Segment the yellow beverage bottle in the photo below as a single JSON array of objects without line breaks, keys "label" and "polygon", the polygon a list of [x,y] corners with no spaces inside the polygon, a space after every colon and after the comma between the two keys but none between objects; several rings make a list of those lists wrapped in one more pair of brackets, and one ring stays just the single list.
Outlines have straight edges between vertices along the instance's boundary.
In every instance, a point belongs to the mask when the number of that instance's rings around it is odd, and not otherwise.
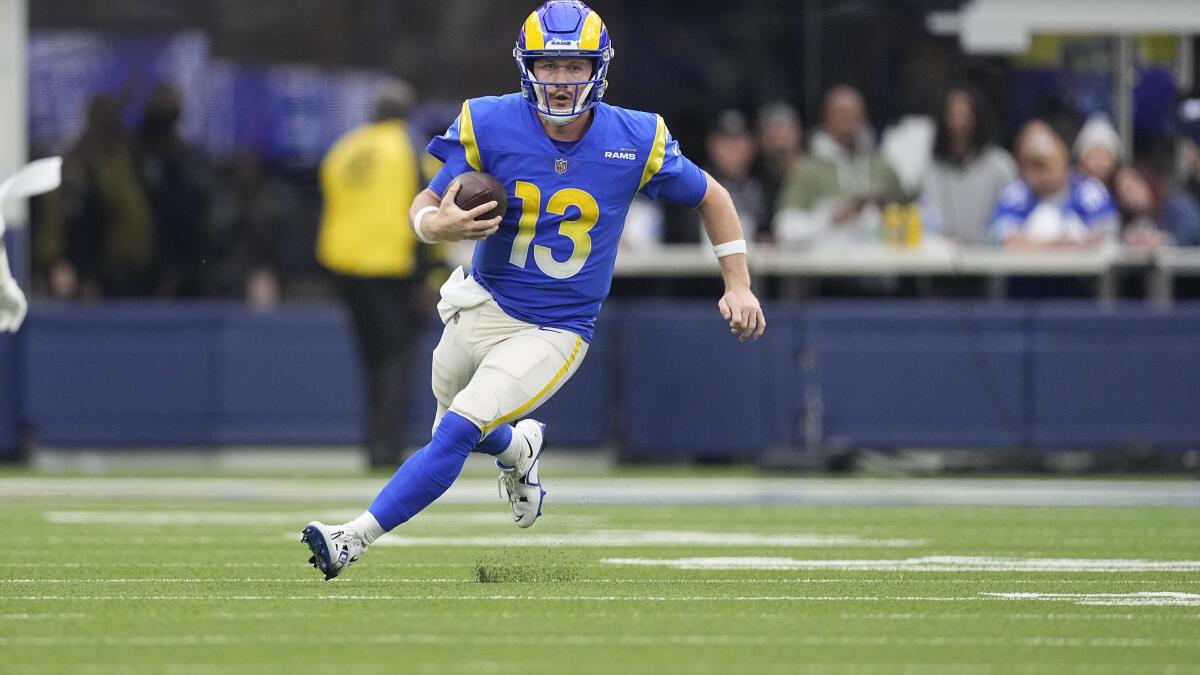
[{"label": "yellow beverage bottle", "polygon": [[922,215],[919,206],[915,203],[910,203],[905,205],[904,209],[903,244],[906,248],[916,248],[922,245],[923,228]]}]

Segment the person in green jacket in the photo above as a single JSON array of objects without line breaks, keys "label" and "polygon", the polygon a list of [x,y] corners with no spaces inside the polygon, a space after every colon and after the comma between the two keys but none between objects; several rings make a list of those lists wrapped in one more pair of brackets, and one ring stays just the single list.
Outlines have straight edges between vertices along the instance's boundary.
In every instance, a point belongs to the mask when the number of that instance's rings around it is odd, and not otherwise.
[{"label": "person in green jacket", "polygon": [[880,203],[905,200],[906,195],[897,175],[876,148],[861,95],[852,87],[841,85],[828,90],[823,103],[822,126],[812,134],[809,156],[803,155],[796,160],[779,196],[773,228],[778,243],[801,245],[852,244],[871,240],[878,230],[880,219]]}]

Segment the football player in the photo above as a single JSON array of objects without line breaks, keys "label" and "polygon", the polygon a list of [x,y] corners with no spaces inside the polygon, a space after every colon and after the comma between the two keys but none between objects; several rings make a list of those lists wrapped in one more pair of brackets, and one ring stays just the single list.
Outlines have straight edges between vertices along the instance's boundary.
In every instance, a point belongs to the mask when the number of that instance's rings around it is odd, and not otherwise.
[{"label": "football player", "polygon": [[[578,0],[550,0],[531,13],[520,30],[513,54],[520,74],[521,93],[466,100],[456,121],[426,148],[445,165],[414,201],[409,215],[417,236],[426,243],[478,239],[469,276],[459,269],[443,287],[438,309],[445,329],[433,356],[433,390],[439,404],[431,442],[405,461],[362,516],[338,526],[310,523],[301,536],[313,553],[310,562],[330,580],[354,563],[373,540],[415,516],[451,486],[472,451],[496,456],[502,494],[508,499],[516,526],[530,527],[540,515],[544,492],[537,469],[545,442],[545,425],[526,417],[564,385],[586,356],[600,307],[608,293],[626,212],[637,193],[698,209],[712,243],[726,286],[717,308],[739,340],[759,338],[767,326],[759,302],[751,290],[741,225],[728,192],[683,155],[661,116],[603,104],[608,71],[614,52],[606,26],[595,12]],[[454,204],[460,185],[454,178],[470,170],[489,172],[505,186],[510,206],[503,217],[475,220],[496,206],[493,200],[465,212]]]}]

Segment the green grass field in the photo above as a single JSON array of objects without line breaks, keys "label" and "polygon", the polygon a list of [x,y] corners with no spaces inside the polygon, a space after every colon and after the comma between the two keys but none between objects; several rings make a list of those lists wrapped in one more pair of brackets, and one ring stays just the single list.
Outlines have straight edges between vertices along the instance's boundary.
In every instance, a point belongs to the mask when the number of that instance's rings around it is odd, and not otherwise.
[{"label": "green grass field", "polygon": [[166,502],[140,499],[7,497],[0,479],[0,524],[9,537],[0,551],[0,673],[523,673],[669,674],[678,673],[1200,673],[1200,512],[1190,508],[635,506],[548,503],[544,519],[523,532],[507,524],[504,504],[440,504],[380,542],[344,577],[328,583],[305,564],[307,550],[296,538],[307,519],[351,516],[362,503],[213,499]]}]

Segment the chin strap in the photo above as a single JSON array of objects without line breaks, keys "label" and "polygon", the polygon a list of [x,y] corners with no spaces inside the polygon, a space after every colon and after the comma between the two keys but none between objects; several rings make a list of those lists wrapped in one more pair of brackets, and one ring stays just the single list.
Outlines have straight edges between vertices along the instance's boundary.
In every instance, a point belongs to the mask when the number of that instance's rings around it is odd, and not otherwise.
[{"label": "chin strap", "polygon": [[549,115],[539,111],[538,113],[540,118],[544,121],[555,126],[565,126],[577,120],[583,113],[580,113],[569,116],[561,116]]}]

